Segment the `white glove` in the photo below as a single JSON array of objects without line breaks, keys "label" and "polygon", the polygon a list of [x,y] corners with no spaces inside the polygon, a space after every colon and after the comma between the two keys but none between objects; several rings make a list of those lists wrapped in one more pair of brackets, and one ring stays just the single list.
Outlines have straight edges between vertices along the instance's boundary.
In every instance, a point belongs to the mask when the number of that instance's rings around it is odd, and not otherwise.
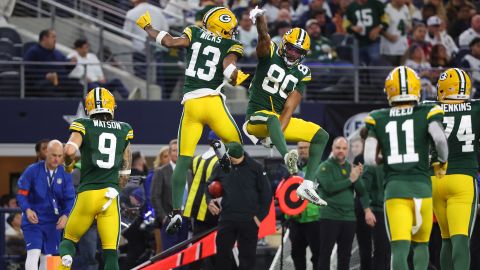
[{"label": "white glove", "polygon": [[267,137],[263,139],[262,138],[261,143],[262,145],[267,148],[273,148],[274,145],[273,144],[270,138],[271,137]]},{"label": "white glove", "polygon": [[249,14],[249,18],[252,20],[253,24],[256,24],[256,18],[264,15],[265,11],[266,10],[260,9],[259,9],[257,5],[255,8],[251,10]]}]

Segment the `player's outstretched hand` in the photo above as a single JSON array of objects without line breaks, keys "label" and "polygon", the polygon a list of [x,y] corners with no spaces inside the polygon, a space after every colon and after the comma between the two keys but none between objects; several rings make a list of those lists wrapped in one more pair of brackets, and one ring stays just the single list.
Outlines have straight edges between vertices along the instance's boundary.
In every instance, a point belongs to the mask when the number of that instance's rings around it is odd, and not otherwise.
[{"label": "player's outstretched hand", "polygon": [[242,72],[241,70],[238,70],[237,76],[236,85],[239,85],[245,81],[250,75],[250,74]]},{"label": "player's outstretched hand", "polygon": [[151,25],[151,18],[149,12],[147,11],[137,19],[136,23],[140,28],[145,29],[146,26]]},{"label": "player's outstretched hand", "polygon": [[255,8],[251,10],[249,14],[249,18],[252,20],[253,24],[256,24],[256,18],[262,16],[263,14],[264,16],[265,10],[258,8],[258,6],[255,7]]}]

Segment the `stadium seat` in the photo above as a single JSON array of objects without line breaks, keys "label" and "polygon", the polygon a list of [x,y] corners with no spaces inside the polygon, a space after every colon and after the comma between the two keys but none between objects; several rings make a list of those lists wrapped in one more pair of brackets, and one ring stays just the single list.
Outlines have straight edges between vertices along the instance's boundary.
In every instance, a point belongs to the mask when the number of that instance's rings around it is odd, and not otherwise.
[{"label": "stadium seat", "polygon": [[7,55],[11,57],[16,56],[16,50],[12,42],[8,39],[4,38],[0,38],[0,54],[5,55]]},{"label": "stadium seat", "polygon": [[5,72],[0,72],[0,97],[20,97],[20,86],[19,73],[15,71],[3,71]]},{"label": "stadium seat", "polygon": [[21,44],[22,42],[21,38],[17,31],[15,29],[8,27],[0,27],[0,38],[6,38],[10,40],[13,44]]},{"label": "stadium seat", "polygon": [[29,48],[38,43],[39,42],[31,41],[29,42],[27,42],[23,43],[23,55],[27,52]]}]

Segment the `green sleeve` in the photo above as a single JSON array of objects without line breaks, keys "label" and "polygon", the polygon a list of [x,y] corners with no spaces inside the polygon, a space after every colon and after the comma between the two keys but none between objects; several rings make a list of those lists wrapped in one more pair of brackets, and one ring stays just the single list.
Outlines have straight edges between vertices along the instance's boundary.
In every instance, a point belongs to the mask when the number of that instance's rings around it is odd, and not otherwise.
[{"label": "green sleeve", "polygon": [[435,121],[439,121],[441,124],[443,121],[444,112],[443,110],[440,106],[436,105],[432,105],[427,115],[427,122],[429,123]]},{"label": "green sleeve", "polygon": [[347,178],[340,180],[335,180],[333,174],[333,170],[334,168],[325,164],[322,164],[318,170],[317,179],[322,189],[323,190],[328,193],[333,193],[344,190],[351,187],[352,182]]},{"label": "green sleeve", "polygon": [[363,208],[369,208],[371,204],[372,201],[370,197],[370,194],[372,186],[375,170],[373,167],[366,167],[364,172],[361,177],[361,179],[357,182],[361,182],[364,187],[364,194],[362,195],[361,196],[360,200]]}]

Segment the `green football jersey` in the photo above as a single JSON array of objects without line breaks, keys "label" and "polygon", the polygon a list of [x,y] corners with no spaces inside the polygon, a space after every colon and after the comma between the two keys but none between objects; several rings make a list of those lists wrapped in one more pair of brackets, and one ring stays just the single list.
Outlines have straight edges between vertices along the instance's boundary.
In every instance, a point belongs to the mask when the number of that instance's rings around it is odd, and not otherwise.
[{"label": "green football jersey", "polygon": [[448,141],[449,152],[447,174],[466,174],[476,178],[477,173],[478,163],[477,157],[480,126],[478,119],[480,119],[480,101],[476,100],[474,100],[458,104],[436,103],[441,106],[445,113],[443,120],[445,131]]},{"label": "green football jersey", "polygon": [[186,59],[185,79],[183,93],[184,94],[201,89],[208,89],[220,91],[224,83],[223,66],[223,60],[229,53],[236,53],[239,57],[243,56],[243,46],[240,42],[233,39],[227,39],[214,35],[202,28],[195,26],[188,26],[183,32],[190,40],[190,44],[186,51]]},{"label": "green football jersey", "polygon": [[256,111],[265,110],[272,111],[281,114],[286,100],[289,94],[296,90],[302,94],[305,90],[306,86],[306,82],[311,81],[311,70],[306,66],[301,64],[290,67],[288,67],[279,52],[279,47],[273,42],[271,42],[270,49],[270,54],[265,57],[259,58],[254,77],[249,88],[249,101],[247,111],[247,118]]},{"label": "green football jersey", "polygon": [[[347,30],[347,31],[355,36],[359,42],[359,47],[364,47],[369,45],[377,41],[379,39],[372,41],[369,37],[369,31],[380,24],[383,24],[383,29],[387,29],[388,25],[387,22],[387,18],[384,11],[385,7],[383,3],[377,0],[368,0],[367,4],[360,4],[356,1],[352,2],[348,7],[345,13],[344,26]],[[364,31],[359,34],[351,30],[350,27],[357,25],[363,26]]]},{"label": "green football jersey", "polygon": [[104,121],[86,118],[81,118],[74,121],[69,128],[71,132],[79,132],[83,138],[82,145],[80,146],[81,158],[81,180],[77,192],[79,193],[88,190],[94,190],[108,187],[112,187],[119,190],[119,170],[122,163],[124,150],[133,138],[133,131],[130,124],[116,121]]},{"label": "green football jersey", "polygon": [[383,158],[386,184],[385,195],[385,199],[394,198],[420,198],[431,197],[431,185],[429,169],[429,155],[431,138],[428,132],[428,126],[431,121],[442,121],[443,113],[442,109],[438,106],[433,104],[419,104],[421,105],[406,107],[394,107],[372,111],[365,120],[370,136],[376,137],[380,146]]}]

